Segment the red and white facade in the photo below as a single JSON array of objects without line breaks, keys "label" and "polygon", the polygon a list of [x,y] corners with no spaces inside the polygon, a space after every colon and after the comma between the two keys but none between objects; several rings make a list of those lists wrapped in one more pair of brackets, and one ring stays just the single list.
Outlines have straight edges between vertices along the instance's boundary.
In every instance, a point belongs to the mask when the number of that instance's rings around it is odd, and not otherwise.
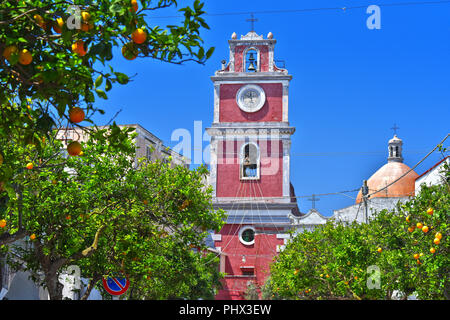
[{"label": "red and white facade", "polygon": [[291,136],[296,129],[289,126],[288,117],[289,100],[288,95],[289,83],[292,78],[285,69],[278,69],[274,62],[274,48],[276,41],[270,32],[266,39],[252,31],[238,40],[235,33],[229,41],[230,55],[228,64],[224,61],[221,69],[211,77],[214,85],[214,120],[212,126],[206,130],[211,137],[210,182],[213,188],[215,207],[225,209],[227,216],[226,224],[219,233],[213,235],[214,245],[220,253],[221,261],[221,271],[226,273],[222,288],[215,299],[243,299],[248,286],[252,281],[260,288],[270,274],[270,265],[277,254],[283,248],[288,238],[286,232],[291,226],[289,216],[298,206],[291,196],[292,188],[290,182],[290,156]]}]

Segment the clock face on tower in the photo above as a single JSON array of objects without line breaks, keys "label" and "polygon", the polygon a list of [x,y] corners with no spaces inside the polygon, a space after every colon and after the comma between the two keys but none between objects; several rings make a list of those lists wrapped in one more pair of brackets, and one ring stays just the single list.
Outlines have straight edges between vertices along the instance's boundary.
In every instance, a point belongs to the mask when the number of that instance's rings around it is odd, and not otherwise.
[{"label": "clock face on tower", "polygon": [[237,93],[236,99],[238,105],[240,109],[246,112],[255,112],[261,109],[264,104],[266,99],[264,90],[260,86],[256,85],[246,85],[241,87]]}]

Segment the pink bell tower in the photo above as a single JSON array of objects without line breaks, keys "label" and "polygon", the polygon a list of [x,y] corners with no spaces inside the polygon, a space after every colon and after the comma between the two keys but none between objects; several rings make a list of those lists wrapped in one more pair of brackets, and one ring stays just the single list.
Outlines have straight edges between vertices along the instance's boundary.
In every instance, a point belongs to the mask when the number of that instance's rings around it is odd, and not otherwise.
[{"label": "pink bell tower", "polygon": [[211,77],[214,85],[214,119],[211,127],[206,129],[211,138],[210,183],[214,191],[214,207],[224,209],[227,215],[226,223],[220,232],[213,235],[214,245],[220,254],[220,270],[226,274],[222,288],[215,299],[243,299],[250,285],[258,288],[263,285],[270,274],[270,265],[275,257],[283,248],[288,238],[286,232],[290,227],[290,215],[297,215],[298,209],[290,181],[290,156],[291,136],[296,130],[288,124],[288,94],[289,84],[292,77],[287,71],[276,66],[274,60],[274,48],[276,41],[270,32],[266,39],[252,31],[238,39],[235,32],[228,41],[230,51],[229,62],[222,61],[222,68]]}]

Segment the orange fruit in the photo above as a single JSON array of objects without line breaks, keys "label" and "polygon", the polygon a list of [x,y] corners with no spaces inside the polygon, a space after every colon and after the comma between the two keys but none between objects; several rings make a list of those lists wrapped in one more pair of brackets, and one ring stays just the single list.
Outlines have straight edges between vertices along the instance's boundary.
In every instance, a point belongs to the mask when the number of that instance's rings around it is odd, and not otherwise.
[{"label": "orange fruit", "polygon": [[76,156],[80,154],[81,150],[81,145],[80,143],[76,141],[72,141],[67,147],[67,152],[68,150],[69,155],[74,156]]},{"label": "orange fruit", "polygon": [[81,14],[81,16],[83,20],[83,21],[87,21],[90,20],[91,16],[89,13],[90,12],[83,11]]},{"label": "orange fruit", "polygon": [[7,220],[3,219],[1,220],[0,221],[0,228],[4,228],[6,225],[6,221]]},{"label": "orange fruit", "polygon": [[18,53],[18,48],[14,45],[10,45],[5,48],[3,52],[3,57],[9,61],[11,57],[12,54],[17,53]]},{"label": "orange fruit", "polygon": [[377,250],[380,254],[382,252],[382,248],[378,248]]},{"label": "orange fruit", "polygon": [[45,22],[42,16],[38,14],[35,14],[33,17],[35,21],[40,27],[45,28]]},{"label": "orange fruit", "polygon": [[71,218],[70,214],[69,216],[68,214],[65,218],[67,219],[65,220],[70,220]]},{"label": "orange fruit", "polygon": [[84,56],[87,52],[84,46],[84,41],[80,40],[79,40],[72,44],[72,51],[80,56]]},{"label": "orange fruit", "polygon": [[141,44],[145,42],[147,37],[147,36],[146,32],[142,29],[138,28],[132,34],[132,38],[133,42],[137,44]]},{"label": "orange fruit", "polygon": [[423,232],[426,233],[429,231],[429,227],[428,226],[424,226],[422,229]]},{"label": "orange fruit", "polygon": [[435,248],[431,247],[433,248],[430,248],[430,251],[433,255],[436,251]]},{"label": "orange fruit", "polygon": [[417,253],[413,255],[414,259],[417,259],[415,260],[419,259],[420,255],[419,257],[419,253],[418,255]]},{"label": "orange fruit", "polygon": [[34,233],[30,235],[30,240],[32,240],[36,239],[36,235]]},{"label": "orange fruit", "polygon": [[19,52],[19,63],[23,65],[27,65],[31,63],[32,61],[32,54],[26,49],[24,49]]},{"label": "orange fruit", "polygon": [[423,226],[423,224],[419,222],[418,224],[417,222],[417,228],[421,229]]},{"label": "orange fruit", "polygon": [[90,30],[89,25],[89,23],[83,22],[81,25],[81,30],[85,32],[88,32]]},{"label": "orange fruit", "polygon": [[410,216],[407,216],[406,219],[407,222],[410,222]]},{"label": "orange fruit", "polygon": [[416,260],[417,264],[419,264],[420,266],[421,263],[419,259]]},{"label": "orange fruit", "polygon": [[435,211],[431,208],[430,207],[427,211],[427,214],[432,215],[434,212]]},{"label": "orange fruit", "polygon": [[297,268],[294,272],[294,275],[297,275],[299,271]]},{"label": "orange fruit", "polygon": [[434,242],[434,244],[438,245],[440,243],[440,239],[439,238],[435,238],[433,242]]},{"label": "orange fruit", "polygon": [[132,12],[134,12],[132,11],[137,12],[138,8],[138,5],[137,0],[131,0],[132,9],[131,7],[130,10]]},{"label": "orange fruit", "polygon": [[134,43],[131,42],[126,44],[122,47],[122,55],[128,60],[133,60],[137,57],[138,53],[138,51],[136,47],[135,48]]},{"label": "orange fruit", "polygon": [[60,34],[62,33],[62,29],[64,24],[64,22],[62,18],[57,18],[55,22],[52,23],[52,27],[55,32],[56,33]]},{"label": "orange fruit", "polygon": [[442,234],[438,232],[437,234],[436,232],[435,238],[439,239],[440,241],[442,238]]},{"label": "orange fruit", "polygon": [[71,122],[76,123],[82,122],[85,118],[85,114],[83,110],[79,107],[74,107],[69,110],[69,118]]},{"label": "orange fruit", "polygon": [[26,167],[26,168],[30,170],[33,169],[34,166],[32,162],[31,162],[27,164]]},{"label": "orange fruit", "polygon": [[409,232],[413,232],[414,230],[414,228],[413,227],[409,227],[408,230]]}]

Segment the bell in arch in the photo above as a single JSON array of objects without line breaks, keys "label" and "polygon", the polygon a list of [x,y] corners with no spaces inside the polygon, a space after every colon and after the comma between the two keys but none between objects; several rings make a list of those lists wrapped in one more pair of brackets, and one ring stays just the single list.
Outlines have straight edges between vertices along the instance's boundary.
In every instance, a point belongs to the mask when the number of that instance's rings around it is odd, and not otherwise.
[{"label": "bell in arch", "polygon": [[248,64],[247,71],[254,72],[257,70],[256,67],[256,63],[254,55],[255,53],[253,51],[249,51],[251,52],[248,52]]},{"label": "bell in arch", "polygon": [[251,61],[248,68],[248,71],[256,71],[256,69],[254,65],[254,63],[255,62]]}]

